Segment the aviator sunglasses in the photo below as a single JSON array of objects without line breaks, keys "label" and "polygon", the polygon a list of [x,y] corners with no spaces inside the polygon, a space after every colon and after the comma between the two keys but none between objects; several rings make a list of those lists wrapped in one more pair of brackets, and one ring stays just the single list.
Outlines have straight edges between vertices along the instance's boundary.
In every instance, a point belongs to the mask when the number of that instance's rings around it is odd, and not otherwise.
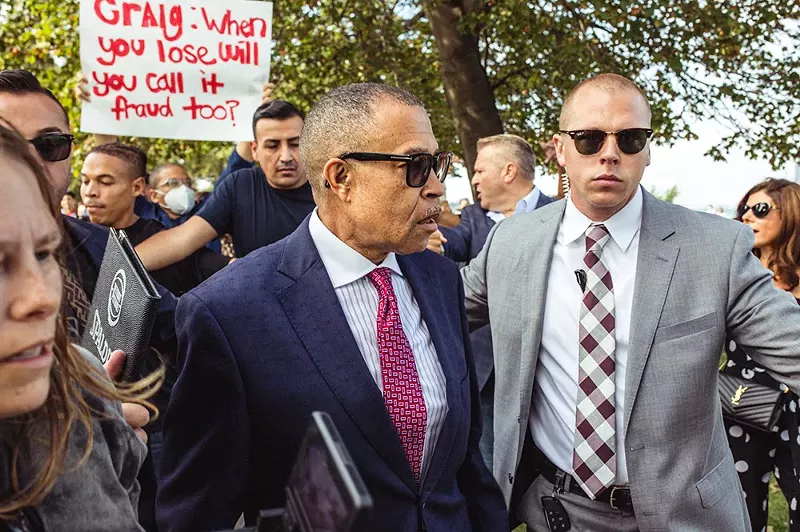
[{"label": "aviator sunglasses", "polygon": [[[349,152],[339,155],[339,159],[350,159],[360,161],[394,161],[406,163],[406,185],[412,188],[419,188],[425,185],[432,170],[440,182],[444,182],[453,156],[452,152],[439,152],[435,154],[425,153],[417,153],[408,155],[362,152]],[[325,186],[329,188],[330,184],[326,181]]]},{"label": "aviator sunglasses", "polygon": [[752,210],[753,214],[756,218],[762,219],[766,217],[772,209],[778,209],[777,207],[773,206],[766,202],[760,202],[753,205],[746,205],[742,206],[738,214],[738,218],[740,219],[750,210]]},{"label": "aviator sunglasses", "polygon": [[644,128],[630,128],[612,132],[606,132],[599,130],[560,130],[560,133],[567,134],[573,139],[577,151],[583,155],[592,155],[598,153],[601,149],[608,135],[614,135],[617,140],[617,144],[623,153],[631,155],[639,153],[645,148],[647,141],[653,134],[653,130]]},{"label": "aviator sunglasses", "polygon": [[45,134],[29,140],[43,160],[49,162],[55,162],[62,161],[68,158],[70,154],[74,136],[69,134]]}]

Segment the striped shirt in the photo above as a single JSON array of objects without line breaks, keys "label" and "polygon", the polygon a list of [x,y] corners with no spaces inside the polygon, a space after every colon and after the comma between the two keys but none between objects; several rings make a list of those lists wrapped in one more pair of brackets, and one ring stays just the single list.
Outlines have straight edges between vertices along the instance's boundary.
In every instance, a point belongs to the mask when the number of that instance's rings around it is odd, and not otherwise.
[{"label": "striped shirt", "polygon": [[376,265],[343,242],[322,223],[315,208],[310,218],[309,227],[312,238],[333,285],[335,292],[366,365],[376,384],[383,394],[380,361],[377,336],[378,291],[366,275],[378,267],[389,267],[392,272],[392,283],[397,299],[401,322],[413,353],[422,388],[423,396],[427,412],[427,420],[422,462],[422,480],[427,470],[448,411],[445,376],[427,326],[422,317],[420,309],[409,284],[402,273],[394,253],[389,253],[381,264]]}]

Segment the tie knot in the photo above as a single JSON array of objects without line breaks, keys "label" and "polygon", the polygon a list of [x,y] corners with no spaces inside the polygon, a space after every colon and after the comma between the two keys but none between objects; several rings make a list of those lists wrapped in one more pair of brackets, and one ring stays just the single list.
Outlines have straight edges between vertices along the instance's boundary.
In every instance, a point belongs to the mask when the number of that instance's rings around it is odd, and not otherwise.
[{"label": "tie knot", "polygon": [[391,275],[391,269],[384,267],[380,267],[375,269],[368,274],[369,279],[377,289],[379,293],[384,294],[392,292]]},{"label": "tie knot", "polygon": [[586,252],[593,251],[597,252],[601,251],[609,239],[610,235],[607,228],[604,225],[600,224],[598,225],[590,225],[586,231]]}]

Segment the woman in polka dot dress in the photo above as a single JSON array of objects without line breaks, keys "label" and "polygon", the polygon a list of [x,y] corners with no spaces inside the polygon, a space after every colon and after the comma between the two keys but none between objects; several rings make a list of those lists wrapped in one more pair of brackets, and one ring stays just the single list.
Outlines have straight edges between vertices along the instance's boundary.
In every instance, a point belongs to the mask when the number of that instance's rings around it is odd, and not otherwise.
[{"label": "woman in polka dot dress", "polygon": [[[782,398],[782,412],[776,427],[769,433],[738,424],[732,419],[724,419],[730,445],[743,487],[754,532],[766,530],[769,472],[773,472],[790,506],[790,531],[800,532],[797,510],[800,499],[800,464],[795,457],[800,457],[800,436],[797,429],[799,412],[797,395],[788,392]],[[740,202],[737,219],[751,226],[755,236],[754,254],[775,274],[774,283],[780,288],[793,294],[800,305],[800,185],[786,180],[776,179],[763,182],[753,187]],[[773,379],[740,348],[731,339],[726,344],[728,361],[722,372],[738,375],[775,389],[787,389],[784,385]]]}]

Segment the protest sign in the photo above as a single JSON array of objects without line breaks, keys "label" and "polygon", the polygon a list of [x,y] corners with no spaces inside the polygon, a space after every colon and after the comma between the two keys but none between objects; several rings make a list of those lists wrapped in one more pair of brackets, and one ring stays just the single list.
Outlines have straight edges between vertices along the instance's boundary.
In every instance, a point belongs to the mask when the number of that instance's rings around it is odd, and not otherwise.
[{"label": "protest sign", "polygon": [[194,140],[238,141],[252,139],[251,116],[261,102],[261,88],[269,78],[272,21],[272,2],[234,0],[80,0],[80,47],[82,71],[88,80],[91,100],[82,104],[81,129],[86,132],[117,135]]}]

